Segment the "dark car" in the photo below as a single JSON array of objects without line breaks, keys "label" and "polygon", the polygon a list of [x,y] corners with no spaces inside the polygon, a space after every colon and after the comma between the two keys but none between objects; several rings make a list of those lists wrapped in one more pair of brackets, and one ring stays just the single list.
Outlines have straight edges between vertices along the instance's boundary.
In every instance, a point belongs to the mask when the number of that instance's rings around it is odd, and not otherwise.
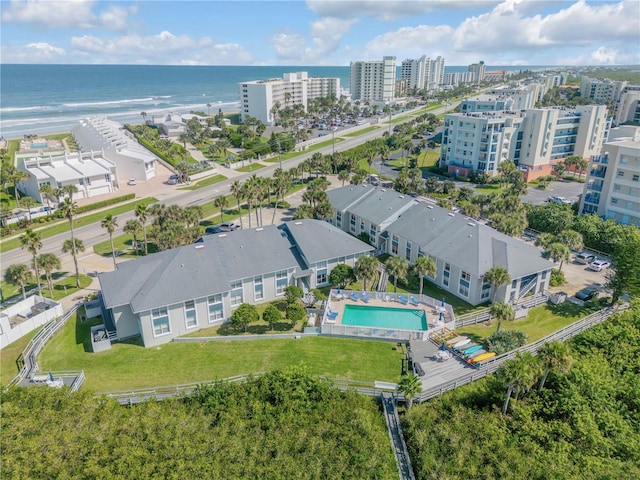
[{"label": "dark car", "polygon": [[598,296],[598,290],[596,289],[587,287],[581,290],[574,295],[576,298],[582,301],[588,301]]},{"label": "dark car", "polygon": [[205,231],[205,234],[208,235],[214,234],[223,233],[223,230],[218,226],[208,226]]}]

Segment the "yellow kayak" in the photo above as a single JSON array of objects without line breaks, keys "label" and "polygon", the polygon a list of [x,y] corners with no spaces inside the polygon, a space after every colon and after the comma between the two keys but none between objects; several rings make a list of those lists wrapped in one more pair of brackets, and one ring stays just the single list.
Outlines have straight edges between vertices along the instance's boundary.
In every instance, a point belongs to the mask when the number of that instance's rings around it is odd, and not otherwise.
[{"label": "yellow kayak", "polygon": [[481,354],[471,360],[475,363],[479,363],[483,361],[493,357],[497,355],[496,354],[495,352],[488,352],[483,354]]}]

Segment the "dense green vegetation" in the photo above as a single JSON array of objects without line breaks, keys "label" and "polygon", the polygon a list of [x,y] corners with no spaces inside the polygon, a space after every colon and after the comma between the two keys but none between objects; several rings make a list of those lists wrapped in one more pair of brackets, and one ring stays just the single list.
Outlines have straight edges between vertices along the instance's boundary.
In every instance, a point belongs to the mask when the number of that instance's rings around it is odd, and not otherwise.
[{"label": "dense green vegetation", "polygon": [[309,375],[302,366],[253,378],[243,384],[220,383],[198,389],[190,398],[148,402],[131,408],[120,407],[114,400],[94,398],[90,392],[70,394],[66,391],[47,388],[12,389],[2,394],[3,426],[1,436],[3,479],[45,478],[206,478],[227,479],[250,478],[288,479],[386,479],[398,476],[384,421],[375,401],[352,392],[342,393],[327,382]]},{"label": "dense green vegetation", "polygon": [[[495,376],[457,390],[408,411],[403,420],[404,432],[418,479],[446,478],[507,479],[620,479],[640,478],[640,365],[637,361],[640,351],[640,304],[635,303],[634,308],[616,315],[604,323],[581,334],[570,341],[572,365],[567,374],[562,375],[552,370],[539,394],[535,388],[523,388],[517,401],[512,397],[507,416],[500,413],[507,389],[504,383],[505,376]],[[524,356],[518,361],[523,364],[531,360]],[[536,374],[544,373],[540,364]]]}]

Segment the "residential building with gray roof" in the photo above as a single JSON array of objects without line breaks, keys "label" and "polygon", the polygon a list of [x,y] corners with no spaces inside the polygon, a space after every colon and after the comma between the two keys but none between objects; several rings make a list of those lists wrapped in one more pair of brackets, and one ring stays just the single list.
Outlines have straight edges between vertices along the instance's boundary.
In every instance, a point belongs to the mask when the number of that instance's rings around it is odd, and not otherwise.
[{"label": "residential building with gray roof", "polygon": [[296,285],[306,290],[327,285],[330,271],[341,262],[353,267],[358,257],[370,254],[373,248],[326,222],[314,220],[299,220],[278,226],[269,226],[205,236],[201,242],[161,252],[119,264],[117,271],[99,274],[107,328],[122,338],[140,335],[146,348],[168,342],[173,338],[203,328],[220,324],[229,319],[234,309],[242,303],[256,304],[274,300],[284,295],[286,286]]},{"label": "residential building with gray roof", "polygon": [[[492,294],[492,286],[483,282],[483,275],[492,268],[498,266],[506,268],[512,279],[511,283],[499,288],[496,295],[498,301],[516,301],[528,294],[540,293],[547,289],[553,264],[543,258],[540,250],[536,248],[467,217],[414,199],[394,191],[366,185],[355,187],[347,187],[327,192],[334,209],[331,223],[355,235],[368,232],[370,242],[381,252],[403,257],[412,264],[420,256],[430,256],[436,261],[436,277],[427,279],[453,294],[474,305],[488,301]],[[386,208],[385,200],[394,205],[391,209]],[[356,232],[351,229],[355,222]]]}]

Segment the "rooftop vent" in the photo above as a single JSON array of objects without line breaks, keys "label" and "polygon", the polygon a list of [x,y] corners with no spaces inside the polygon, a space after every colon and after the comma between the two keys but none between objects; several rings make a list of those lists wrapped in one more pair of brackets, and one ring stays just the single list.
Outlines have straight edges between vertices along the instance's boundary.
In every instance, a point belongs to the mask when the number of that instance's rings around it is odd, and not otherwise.
[{"label": "rooftop vent", "polygon": [[449,215],[447,216],[454,217],[455,215],[455,214],[451,212],[447,214]]},{"label": "rooftop vent", "polygon": [[434,208],[433,205],[428,205],[427,208],[432,209]]},{"label": "rooftop vent", "polygon": [[399,198],[402,199],[405,197],[401,195],[400,194]]},{"label": "rooftop vent", "polygon": [[382,192],[386,192],[386,189],[381,189]]},{"label": "rooftop vent", "polygon": [[259,228],[254,229],[257,231],[263,231],[264,229],[263,227],[259,227]]},{"label": "rooftop vent", "polygon": [[472,227],[476,225],[475,223],[469,222],[467,224],[468,226],[472,226]]},{"label": "rooftop vent", "polygon": [[223,234],[219,234],[218,237],[218,238],[222,238],[227,236],[227,234],[225,233],[221,233]]},{"label": "rooftop vent", "polygon": [[294,222],[295,225],[302,225],[302,222],[298,221]]},{"label": "rooftop vent", "polygon": [[199,244],[195,246],[195,249],[200,249],[204,248],[204,245],[203,244]]}]

